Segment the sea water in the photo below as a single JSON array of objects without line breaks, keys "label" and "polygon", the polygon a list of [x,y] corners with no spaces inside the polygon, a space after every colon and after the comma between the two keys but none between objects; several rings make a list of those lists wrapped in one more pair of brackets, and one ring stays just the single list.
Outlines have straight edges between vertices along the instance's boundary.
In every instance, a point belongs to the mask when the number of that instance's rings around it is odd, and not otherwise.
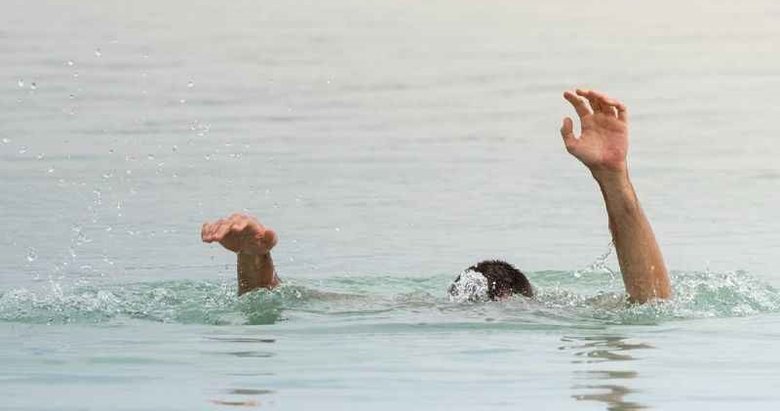
[{"label": "sea water", "polygon": [[[642,3],[611,1],[490,2],[369,0],[228,2],[7,1],[0,3],[0,391],[6,410],[169,410],[253,408],[298,409],[734,409],[776,409],[778,402],[780,291],[778,124],[780,8],[775,2],[669,1]],[[565,88],[597,87],[627,102],[632,112],[631,173],[672,272],[674,300],[641,306],[626,305],[598,190],[585,169],[564,152],[558,132],[561,117],[574,114],[559,95]],[[274,256],[284,286],[236,297],[234,255],[199,240],[200,224],[238,211],[251,213],[280,233]],[[490,303],[449,301],[445,290],[462,269],[487,258],[505,258],[526,272],[538,296]]]}]

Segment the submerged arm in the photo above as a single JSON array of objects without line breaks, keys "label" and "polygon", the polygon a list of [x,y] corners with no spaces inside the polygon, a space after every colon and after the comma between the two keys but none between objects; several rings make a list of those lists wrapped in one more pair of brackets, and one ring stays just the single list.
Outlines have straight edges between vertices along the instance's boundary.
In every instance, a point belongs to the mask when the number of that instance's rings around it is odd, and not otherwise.
[{"label": "submerged arm", "polygon": [[238,295],[241,295],[259,288],[271,289],[277,286],[280,282],[275,270],[274,264],[270,252],[278,240],[275,232],[271,229],[265,227],[253,217],[240,214],[234,214],[227,219],[221,219],[212,223],[205,223],[202,228],[201,236],[203,241],[209,243],[217,241],[225,248],[237,254]]},{"label": "submerged arm", "polygon": [[595,91],[577,90],[576,94],[568,91],[563,95],[575,108],[582,124],[582,135],[578,138],[574,137],[572,120],[565,117],[561,131],[567,150],[589,168],[603,195],[609,219],[609,226],[617,253],[625,288],[631,300],[641,303],[657,298],[664,299],[671,297],[671,285],[661,251],[649,222],[642,209],[629,177],[626,159],[628,148],[628,116],[626,107],[621,103]]}]

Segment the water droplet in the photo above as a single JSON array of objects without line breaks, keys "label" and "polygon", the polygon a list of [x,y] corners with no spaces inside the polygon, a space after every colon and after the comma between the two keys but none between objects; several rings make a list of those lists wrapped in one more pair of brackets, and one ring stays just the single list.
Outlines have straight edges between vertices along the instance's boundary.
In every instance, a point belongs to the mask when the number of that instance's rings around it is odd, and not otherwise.
[{"label": "water droplet", "polygon": [[33,81],[30,85],[30,89],[32,90],[36,90],[37,88],[37,84],[34,82]]},{"label": "water droplet", "polygon": [[23,146],[19,148],[18,153],[19,154],[25,154],[27,151],[27,147],[25,146]]},{"label": "water droplet", "polygon": [[194,82],[190,81],[189,83],[188,81],[187,87],[189,88],[193,88],[194,86]]},{"label": "water droplet", "polygon": [[11,142],[11,140],[7,138],[3,138],[2,141],[3,144],[7,144]]},{"label": "water droplet", "polygon": [[36,261],[38,257],[37,250],[31,247],[27,249],[29,250],[28,251],[26,257],[28,262],[32,262]]},{"label": "water droplet", "polygon": [[115,153],[115,149],[111,148],[110,150],[109,148],[109,154],[113,154]]},{"label": "water droplet", "polygon": [[47,171],[47,173],[51,174],[55,172],[55,168],[53,167],[49,167]]},{"label": "water droplet", "polygon": [[78,72],[74,72],[73,75],[74,78],[78,78],[79,77],[79,73]]},{"label": "water droplet", "polygon": [[206,161],[210,161],[212,157],[210,154],[206,154],[205,156],[204,154],[204,158]]},{"label": "water droplet", "polygon": [[72,229],[73,233],[74,231],[75,237],[72,241],[77,245],[81,245],[83,244],[92,242],[92,240],[83,232],[81,227],[77,225],[73,226]]},{"label": "water droplet", "polygon": [[75,63],[71,60],[67,61],[66,64],[68,66],[72,66],[70,67],[74,66]]},{"label": "water droplet", "polygon": [[154,160],[155,158],[156,157],[152,154],[148,154],[147,157],[148,160]]},{"label": "water droplet", "polygon": [[335,230],[336,232],[340,232],[340,228],[338,227],[336,227]]},{"label": "water droplet", "polygon": [[185,99],[180,99],[179,102],[180,104],[184,104],[188,101]]},{"label": "water droplet", "polygon": [[95,196],[94,204],[99,205],[103,204],[102,203],[102,193],[101,191],[96,189],[97,190],[93,190],[93,193]]},{"label": "water droplet", "polygon": [[173,152],[177,152],[178,151],[178,147],[177,145],[173,145],[175,146],[171,146],[173,147],[171,148]]},{"label": "water droplet", "polygon": [[24,81],[23,79],[19,79],[17,82],[17,84],[19,88],[23,88],[24,86]]},{"label": "water droplet", "polygon": [[74,94],[70,94],[69,97],[70,100],[74,100],[75,99],[75,95]]},{"label": "water droplet", "polygon": [[96,57],[101,57],[102,55],[102,53],[100,49],[96,49],[94,53]]},{"label": "water droplet", "polygon": [[45,158],[45,154],[43,153],[41,153],[36,156],[37,161],[38,160],[43,160]]}]

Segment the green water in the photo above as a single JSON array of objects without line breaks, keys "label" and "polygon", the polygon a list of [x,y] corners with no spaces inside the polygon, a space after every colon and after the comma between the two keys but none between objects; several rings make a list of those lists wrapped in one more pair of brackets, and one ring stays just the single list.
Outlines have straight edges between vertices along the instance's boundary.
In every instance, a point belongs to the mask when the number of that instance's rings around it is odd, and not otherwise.
[{"label": "green water", "polygon": [[334,277],[314,280],[293,278],[274,291],[260,290],[238,298],[234,282],[194,281],[172,281],[98,285],[53,285],[35,290],[15,289],[0,293],[0,317],[3,321],[37,324],[121,324],[133,320],[168,323],[216,325],[258,325],[289,321],[295,323],[314,318],[337,323],[414,323],[433,327],[473,322],[476,327],[498,321],[543,327],[581,327],[615,324],[639,325],[684,319],[734,317],[776,312],[780,307],[780,293],[746,273],[674,273],[675,297],[672,301],[641,305],[630,304],[625,299],[619,278],[603,272],[547,272],[532,273],[537,294],[533,299],[517,297],[505,302],[479,303],[451,301],[444,291],[452,279],[448,276],[408,278],[394,276]]}]

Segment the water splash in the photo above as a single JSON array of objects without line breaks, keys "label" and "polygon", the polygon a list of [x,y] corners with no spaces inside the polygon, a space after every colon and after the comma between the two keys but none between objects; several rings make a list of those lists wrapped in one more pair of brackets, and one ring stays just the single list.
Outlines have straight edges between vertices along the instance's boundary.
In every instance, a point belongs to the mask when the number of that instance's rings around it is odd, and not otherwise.
[{"label": "water splash", "polygon": [[614,250],[614,242],[610,242],[606,251],[598,257],[597,256],[596,260],[583,269],[577,270],[572,273],[575,278],[580,278],[583,274],[588,273],[608,273],[613,279],[616,274],[607,264],[609,257],[613,254]]},{"label": "water splash", "polygon": [[35,262],[38,258],[38,254],[36,249],[31,247],[30,247],[27,252],[26,258],[29,263]]},{"label": "water splash", "polygon": [[746,316],[780,311],[780,292],[745,272],[716,273],[688,272],[672,274],[675,296],[672,300],[641,305],[628,304],[623,293],[621,282],[603,273],[591,273],[578,280],[573,279],[571,272],[549,271],[528,274],[538,293],[533,299],[518,297],[499,302],[449,301],[446,291],[451,275],[420,278],[403,278],[386,276],[340,277],[313,280],[295,279],[272,291],[261,290],[237,297],[235,284],[203,281],[175,281],[104,285],[77,284],[65,286],[62,279],[38,290],[16,289],[0,292],[0,321],[31,323],[91,323],[141,321],[208,324],[268,324],[287,319],[291,321],[307,321],[314,317],[350,323],[462,323],[467,322],[555,327],[603,326],[613,324],[650,324],[687,319]]},{"label": "water splash", "polygon": [[473,270],[466,270],[458,276],[448,289],[449,298],[451,302],[476,302],[489,300],[488,291],[488,285],[487,278],[483,275]]}]

